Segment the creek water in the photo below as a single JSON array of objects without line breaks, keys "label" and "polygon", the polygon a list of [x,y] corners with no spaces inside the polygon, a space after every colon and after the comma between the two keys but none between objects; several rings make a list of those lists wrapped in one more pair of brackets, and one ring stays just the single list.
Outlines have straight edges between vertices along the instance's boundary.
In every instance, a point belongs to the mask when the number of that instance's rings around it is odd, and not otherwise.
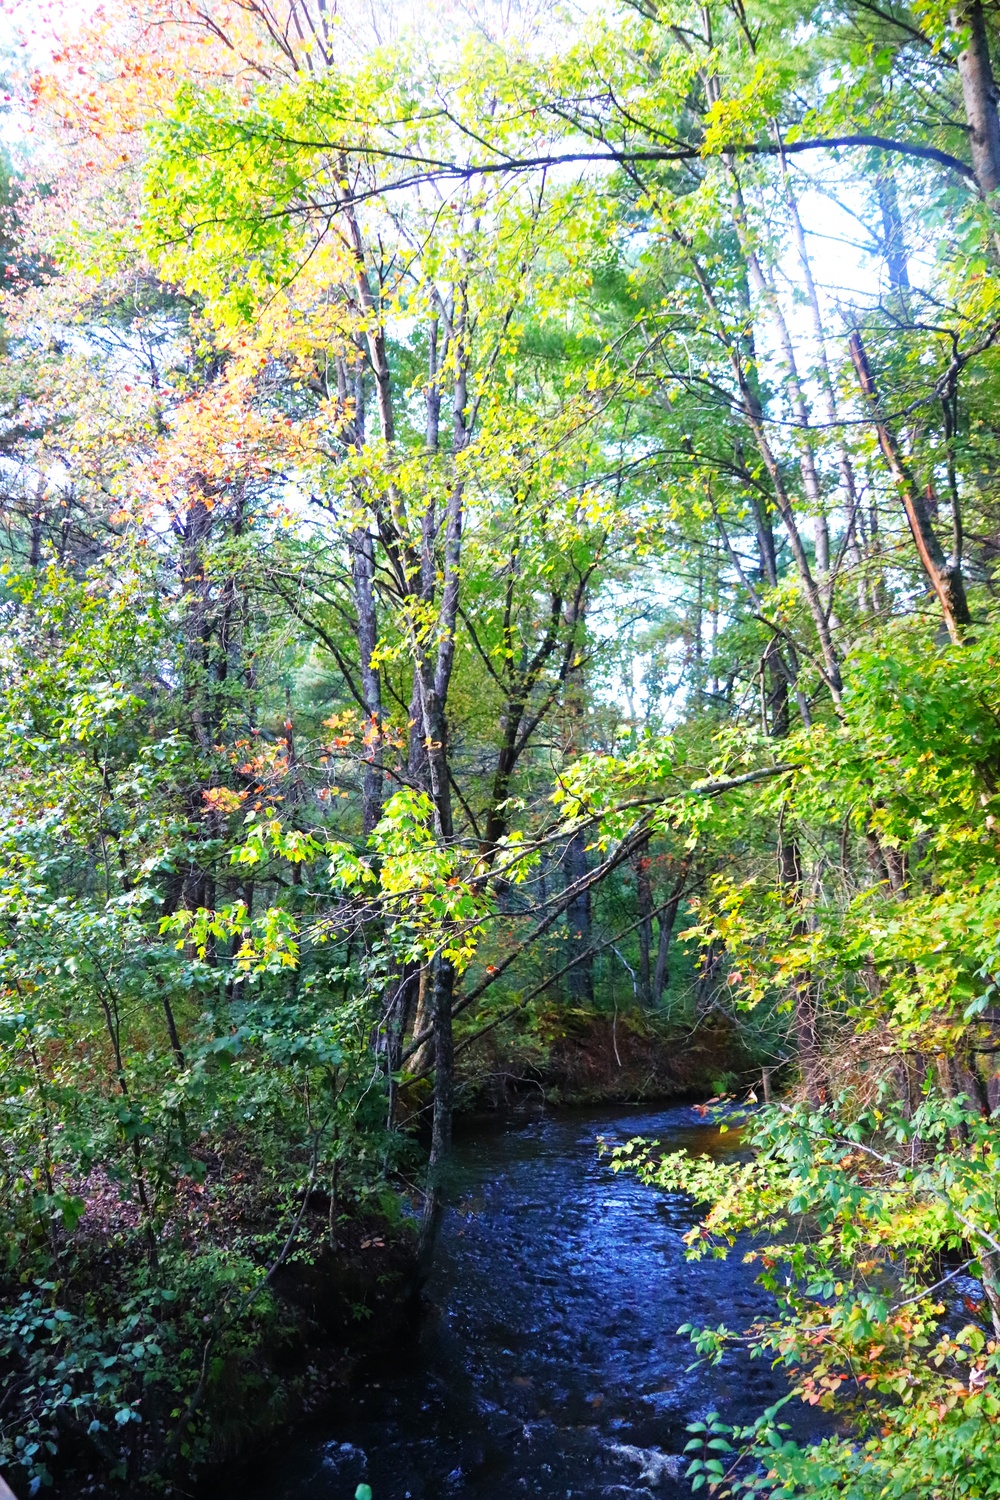
[{"label": "creek water", "polygon": [[734,1141],[686,1106],[660,1110],[619,1108],[562,1113],[466,1135],[456,1144],[451,1192],[420,1334],[381,1362],[326,1418],[326,1429],[269,1460],[243,1492],[251,1500],[352,1500],[359,1482],[370,1484],[375,1500],[515,1500],[522,1495],[568,1500],[654,1495],[670,1500],[690,1493],[679,1457],[687,1440],[686,1424],[716,1409],[729,1421],[749,1420],[783,1394],[788,1385],[767,1363],[734,1351],[719,1366],[692,1368],[693,1348],[676,1330],[683,1323],[744,1326],[770,1305],[737,1251],[725,1261],[686,1262],[682,1237],[696,1217],[688,1199],[645,1187],[627,1173],[615,1175],[598,1153],[598,1137],[621,1142],[639,1134],[672,1149],[725,1154]]}]

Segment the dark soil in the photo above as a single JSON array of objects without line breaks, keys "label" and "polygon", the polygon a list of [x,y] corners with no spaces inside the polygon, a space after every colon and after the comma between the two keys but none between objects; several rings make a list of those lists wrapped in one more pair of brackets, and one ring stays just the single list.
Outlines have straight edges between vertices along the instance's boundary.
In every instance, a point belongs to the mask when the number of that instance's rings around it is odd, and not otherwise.
[{"label": "dark soil", "polygon": [[[257,1359],[257,1395],[251,1393],[253,1382],[234,1380],[231,1401],[223,1390],[210,1414],[213,1443],[209,1463],[199,1479],[197,1493],[204,1496],[239,1495],[243,1468],[275,1438],[285,1440],[293,1429],[327,1410],[348,1390],[358,1364],[413,1336],[419,1319],[419,1286],[416,1261],[416,1234],[408,1224],[391,1225],[377,1214],[361,1214],[338,1226],[336,1249],[320,1243],[313,1253],[283,1265],[273,1276],[271,1286],[287,1316],[282,1336]],[[318,1193],[309,1207],[325,1217],[327,1207]]]},{"label": "dark soil", "polygon": [[[241,1466],[318,1413],[325,1412],[348,1389],[358,1363],[400,1340],[411,1340],[420,1298],[416,1262],[416,1233],[409,1222],[390,1222],[380,1213],[357,1206],[337,1223],[335,1248],[329,1245],[329,1203],[324,1193],[312,1194],[291,1257],[273,1273],[268,1286],[276,1306],[254,1333],[248,1321],[248,1339],[215,1362],[196,1420],[209,1439],[208,1453],[195,1472],[182,1461],[156,1493],[219,1497]],[[111,1477],[120,1454],[108,1444],[106,1453],[75,1424],[62,1431],[53,1489],[45,1491],[57,1500],[134,1500],[153,1493],[148,1483]],[[96,1254],[96,1236],[89,1231],[76,1270],[80,1294],[115,1296],[120,1290],[121,1240],[105,1255]],[[137,1470],[147,1469],[176,1423],[167,1422],[158,1391],[150,1391],[143,1397],[145,1449],[135,1454]],[[8,1474],[18,1500],[28,1489],[15,1469]],[[232,1220],[234,1228],[246,1225],[238,1210]]]}]

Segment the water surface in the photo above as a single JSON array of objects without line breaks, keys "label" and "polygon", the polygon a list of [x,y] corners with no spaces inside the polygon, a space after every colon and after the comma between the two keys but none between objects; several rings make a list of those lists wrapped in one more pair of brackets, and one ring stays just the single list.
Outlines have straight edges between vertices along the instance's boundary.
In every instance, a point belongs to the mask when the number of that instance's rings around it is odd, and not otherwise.
[{"label": "water surface", "polygon": [[670,1500],[691,1492],[678,1477],[686,1424],[715,1409],[732,1421],[750,1419],[788,1388],[766,1362],[734,1352],[716,1368],[691,1370],[692,1345],[675,1331],[683,1323],[744,1326],[770,1305],[737,1252],[726,1261],[686,1262],[682,1237],[696,1217],[687,1199],[645,1187],[626,1174],[615,1175],[597,1153],[598,1139],[656,1138],[667,1149],[726,1152],[733,1142],[687,1106],[655,1111],[618,1108],[556,1115],[468,1135],[456,1144],[452,1191],[420,1336],[381,1364],[327,1419],[327,1432],[276,1457],[244,1493],[253,1500],[352,1500],[359,1481],[370,1484],[375,1500],[512,1500],[524,1495],[566,1500],[654,1495]]}]

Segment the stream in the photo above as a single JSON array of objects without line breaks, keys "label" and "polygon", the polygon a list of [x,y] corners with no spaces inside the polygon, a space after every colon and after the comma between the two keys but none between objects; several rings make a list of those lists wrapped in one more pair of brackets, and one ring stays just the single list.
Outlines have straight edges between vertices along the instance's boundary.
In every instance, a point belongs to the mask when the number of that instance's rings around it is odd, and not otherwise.
[{"label": "stream", "polygon": [[[628,1174],[615,1175],[598,1154],[598,1136],[621,1142],[639,1134],[672,1149],[725,1154],[733,1140],[685,1106],[658,1109],[617,1107],[552,1115],[468,1134],[456,1142],[452,1188],[420,1336],[371,1373],[327,1418],[324,1430],[257,1466],[246,1500],[352,1500],[359,1482],[370,1484],[375,1500],[510,1500],[521,1495],[571,1500],[653,1495],[673,1500],[691,1492],[683,1476],[686,1424],[718,1409],[728,1421],[749,1420],[788,1389],[781,1373],[736,1351],[715,1368],[690,1369],[694,1351],[676,1331],[682,1323],[743,1326],[770,1306],[738,1251],[727,1260],[685,1261],[682,1236],[696,1217],[687,1199],[643,1186]],[[797,1401],[787,1411],[795,1426],[808,1417]]]}]

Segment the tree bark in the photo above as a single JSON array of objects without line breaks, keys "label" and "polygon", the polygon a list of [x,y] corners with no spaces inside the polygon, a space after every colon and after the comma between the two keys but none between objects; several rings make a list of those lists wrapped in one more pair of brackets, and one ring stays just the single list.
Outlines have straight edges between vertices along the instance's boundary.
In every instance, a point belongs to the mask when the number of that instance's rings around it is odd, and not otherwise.
[{"label": "tree bark", "polygon": [[966,45],[958,55],[957,66],[961,82],[973,167],[978,185],[984,197],[995,191],[1000,184],[1000,117],[998,113],[998,92],[991,65],[988,36],[982,0],[972,2],[955,6],[951,11],[951,24],[955,30],[965,32],[967,37]]},{"label": "tree bark", "polygon": [[[591,890],[588,884],[574,896],[566,911],[571,957],[586,954],[592,946],[591,933]],[[567,990],[572,1003],[591,1007],[594,1002],[593,956],[584,958],[572,968],[567,976]],[[577,831],[568,842],[564,859],[564,866],[567,882],[573,884],[584,879],[589,871],[585,835]]]},{"label": "tree bark", "polygon": [[433,1064],[433,1033],[434,1029],[433,1012],[433,1004],[430,983],[431,971],[429,965],[425,965],[419,970],[416,982],[417,986],[416,1006],[413,1027],[413,1036],[424,1038],[412,1055],[410,1071],[414,1073],[428,1071]]},{"label": "tree bark", "polygon": [[964,632],[971,622],[960,564],[954,559],[947,559],[935,533],[925,499],[909,471],[893,434],[883,415],[876,385],[860,333],[855,329],[850,336],[850,352],[862,391],[871,412],[880,447],[901,499],[924,571],[940,601],[949,635],[955,644],[961,644]]},{"label": "tree bark", "polygon": [[[796,978],[793,995],[793,1012],[797,1054],[803,1083],[809,1103],[817,1107],[822,1101],[822,1075],[818,1028],[814,996],[814,983],[811,975],[807,973]],[[796,841],[779,835],[779,866],[782,891],[789,908],[798,907],[801,900],[802,878],[800,852]],[[800,915],[794,925],[793,931],[801,936],[806,930],[806,926]]]},{"label": "tree bark", "polygon": [[641,1005],[648,1009],[652,1002],[652,943],[653,929],[652,924],[653,898],[650,865],[649,847],[648,842],[641,846],[633,861],[636,878],[637,900],[640,919],[638,930],[639,956],[638,997]]},{"label": "tree bark", "polygon": [[652,984],[652,1003],[654,1007],[660,1007],[669,978],[669,953],[673,930],[680,905],[684,894],[687,876],[687,863],[684,862],[668,903],[660,915],[656,961]]},{"label": "tree bark", "polygon": [[382,711],[381,683],[379,673],[373,662],[377,641],[377,621],[374,585],[375,573],[374,542],[367,528],[358,528],[351,536],[351,560],[357,622],[357,638],[362,692],[366,717],[364,729],[365,762],[363,771],[362,802],[363,831],[366,836],[372,832],[381,817],[382,795],[381,747]]},{"label": "tree bark", "polygon": [[875,188],[883,225],[883,252],[891,286],[896,292],[909,290],[906,243],[894,177],[888,168],[883,168],[876,175]]},{"label": "tree bark", "polygon": [[444,1205],[444,1167],[451,1150],[452,1130],[454,1059],[452,1008],[455,975],[453,965],[439,954],[433,962],[429,986],[433,1019],[434,1083],[431,1143],[428,1161],[428,1180],[418,1247],[418,1264],[424,1274],[429,1270]]}]

